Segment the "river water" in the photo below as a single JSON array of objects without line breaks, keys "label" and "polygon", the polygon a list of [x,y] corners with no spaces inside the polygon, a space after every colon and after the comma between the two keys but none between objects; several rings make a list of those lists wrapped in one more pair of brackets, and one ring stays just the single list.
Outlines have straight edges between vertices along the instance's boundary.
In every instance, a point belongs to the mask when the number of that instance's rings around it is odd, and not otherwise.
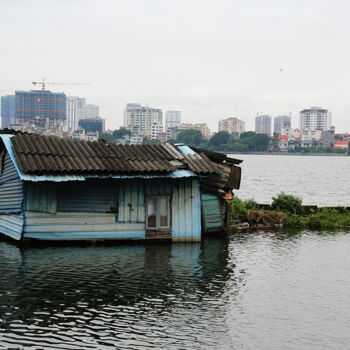
[{"label": "river water", "polygon": [[305,156],[283,155],[231,155],[232,157],[244,160],[241,165],[242,169],[242,176],[241,189],[235,193],[240,197],[245,199],[252,198],[261,203],[271,203],[272,197],[281,192],[297,195],[303,199],[303,203],[324,206],[350,205],[350,157],[344,156]]},{"label": "river water", "polygon": [[[120,244],[91,246],[87,245],[26,247],[22,249],[7,241],[0,240],[0,349],[235,349],[302,350],[350,349],[350,253],[350,231],[284,231],[273,232],[230,233],[229,237],[206,238],[199,244]],[[242,182],[242,191],[259,193],[260,198],[268,198],[261,188],[255,188],[257,169],[265,163],[256,156],[244,156],[244,173],[246,177]],[[293,161],[298,157],[282,157],[281,162],[269,155],[266,159],[276,163]],[[285,172],[297,180],[300,169],[295,172]],[[350,191],[344,186],[337,189],[341,199],[343,191]],[[327,159],[331,162],[339,162],[338,157]],[[315,157],[306,157],[311,163]],[[342,162],[349,162],[348,158],[342,158]],[[319,173],[318,183],[323,182]],[[297,189],[299,181],[293,181]],[[283,182],[276,179],[276,185]],[[250,191],[244,187],[252,186]],[[338,175],[342,172],[334,169]],[[323,198],[322,192],[317,198]]]}]

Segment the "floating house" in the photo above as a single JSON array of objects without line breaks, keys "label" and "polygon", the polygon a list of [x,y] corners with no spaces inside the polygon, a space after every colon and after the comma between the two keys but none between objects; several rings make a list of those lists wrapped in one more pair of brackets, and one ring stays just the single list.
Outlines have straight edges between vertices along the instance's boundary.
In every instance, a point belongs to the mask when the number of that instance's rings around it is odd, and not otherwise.
[{"label": "floating house", "polygon": [[189,147],[185,145],[160,144],[154,145],[122,145],[103,142],[88,142],[15,132],[5,129],[0,134],[0,233],[17,240],[106,240],[129,239],[169,239],[173,241],[199,241],[203,232],[213,232],[222,230],[224,225],[224,194],[240,187],[241,169],[238,165],[241,161],[222,154]]}]

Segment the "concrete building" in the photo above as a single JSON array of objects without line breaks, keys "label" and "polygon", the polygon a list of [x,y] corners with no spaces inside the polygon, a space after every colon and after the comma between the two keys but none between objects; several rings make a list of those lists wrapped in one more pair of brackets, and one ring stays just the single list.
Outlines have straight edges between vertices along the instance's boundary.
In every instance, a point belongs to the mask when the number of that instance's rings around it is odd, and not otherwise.
[{"label": "concrete building", "polygon": [[178,132],[179,132],[179,128],[177,127],[172,127],[174,128],[170,128],[166,129],[166,139],[169,140],[176,140]]},{"label": "concrete building", "polygon": [[1,126],[2,128],[6,128],[15,123],[15,95],[9,95],[5,96],[1,96]]},{"label": "concrete building", "polygon": [[30,125],[28,124],[34,125],[39,128],[48,129],[56,129],[66,121],[66,97],[64,93],[56,93],[46,90],[33,90],[29,91],[15,91],[15,123],[17,124]]},{"label": "concrete building", "polygon": [[67,97],[66,102],[66,114],[68,126],[71,132],[72,131],[78,130],[78,125],[80,117],[81,119],[81,114],[80,110],[86,105],[86,102],[85,98],[83,98],[71,96],[72,97]]},{"label": "concrete building", "polygon": [[155,140],[158,139],[159,133],[163,133],[163,125],[155,122],[156,123],[152,123],[151,130],[151,140]]},{"label": "concrete building", "polygon": [[333,148],[335,139],[335,128],[331,126],[330,130],[323,131],[321,139],[322,144],[324,148]]},{"label": "concrete building", "polygon": [[79,127],[85,130],[86,133],[95,132],[104,132],[105,128],[105,120],[101,118],[90,118],[88,119],[80,119],[78,123]]},{"label": "concrete building", "polygon": [[201,133],[203,137],[203,138],[208,139],[210,138],[211,132],[208,126],[204,123],[198,123],[194,124],[188,123],[181,123],[178,129],[181,130],[187,130],[192,129],[199,130]]},{"label": "concrete building", "polygon": [[274,117],[274,133],[279,134],[281,134],[282,128],[288,125],[291,126],[291,116],[287,115],[280,115],[282,116],[278,116]]},{"label": "concrete building", "polygon": [[131,130],[132,134],[142,136],[151,137],[152,129],[152,124],[155,123],[162,124],[162,109],[156,109],[146,106],[142,106],[141,104],[129,103],[124,110],[124,127]]},{"label": "concrete building", "polygon": [[99,107],[98,105],[90,104],[85,104],[79,111],[79,120],[82,119],[96,119],[100,117],[99,112]]},{"label": "concrete building", "polygon": [[179,111],[166,111],[165,118],[165,130],[167,130],[169,128],[177,128],[181,123],[181,112]]},{"label": "concrete building", "polygon": [[[67,97],[66,110],[67,121],[69,128],[71,132],[79,129],[79,121],[83,119],[86,120],[96,120],[100,121],[99,110],[99,106],[92,104],[86,104],[86,99],[78,97]],[[103,129],[104,127],[104,119],[103,121]]]},{"label": "concrete building", "polygon": [[80,129],[75,131],[70,134],[70,137],[75,140],[94,141],[98,141],[99,134],[97,133],[99,132],[85,132],[85,130],[84,129]]},{"label": "concrete building", "polygon": [[234,117],[230,118],[229,118],[221,120],[219,122],[218,128],[219,132],[221,131],[225,131],[231,134],[232,135],[238,135],[238,136],[245,131],[245,122]]},{"label": "concrete building", "polygon": [[258,133],[265,134],[269,136],[271,135],[272,117],[268,115],[257,115],[255,119],[255,132]]},{"label": "concrete building", "polygon": [[334,147],[333,145],[334,150],[342,150],[347,151],[349,148],[349,142],[345,140],[335,140],[334,143]]},{"label": "concrete building", "polygon": [[305,109],[300,112],[300,127],[301,131],[306,130],[312,131],[318,129],[326,130],[330,130],[331,124],[331,112],[325,109],[318,107],[312,107],[309,109]]},{"label": "concrete building", "polygon": [[301,140],[300,144],[302,148],[307,148],[320,145],[321,143],[322,133],[322,129],[311,130],[313,131],[306,130],[302,131],[301,136]]}]

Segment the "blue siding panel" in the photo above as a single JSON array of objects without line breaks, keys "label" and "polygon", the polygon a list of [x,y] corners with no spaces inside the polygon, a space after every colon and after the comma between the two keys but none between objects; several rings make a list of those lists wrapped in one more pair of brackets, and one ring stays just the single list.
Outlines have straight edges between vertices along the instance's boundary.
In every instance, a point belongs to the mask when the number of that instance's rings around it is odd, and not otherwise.
[{"label": "blue siding panel", "polygon": [[107,213],[59,212],[52,214],[33,212],[27,212],[27,218],[24,237],[45,240],[81,240],[116,239],[145,239],[145,229],[144,224],[130,224],[116,223],[114,213]]},{"label": "blue siding panel", "polygon": [[224,227],[223,220],[219,198],[215,195],[209,194],[202,194],[202,204],[203,226],[204,232],[218,232],[222,231]]},{"label": "blue siding panel", "polygon": [[23,207],[23,182],[19,176],[15,166],[7,152],[2,155],[2,170],[0,176],[0,233],[10,237],[16,240],[20,240],[22,236],[23,226],[23,217],[22,213]]},{"label": "blue siding panel", "polygon": [[119,203],[118,222],[141,222],[145,224],[145,196],[150,195],[169,195],[171,199],[171,232],[173,241],[199,241],[201,237],[201,219],[199,182],[197,178],[185,178],[181,179],[135,179],[121,182],[119,188]]},{"label": "blue siding panel", "polygon": [[116,207],[116,201],[117,185],[115,181],[113,182],[108,180],[104,181],[98,180],[93,181],[83,182],[72,182],[57,184],[57,211],[78,212],[76,211],[87,212],[102,212],[100,213],[110,212],[112,207]]},{"label": "blue siding panel", "polygon": [[7,152],[3,155],[2,164],[2,172],[0,175],[0,213],[19,213],[22,211],[23,197],[23,182],[19,177],[15,167]]},{"label": "blue siding panel", "polygon": [[4,214],[0,215],[0,233],[1,233],[12,238],[16,240],[20,240],[22,236],[23,226],[23,219],[22,215],[14,215],[7,214],[9,215],[2,215]]},{"label": "blue siding panel", "polygon": [[32,182],[28,182],[25,184],[26,192],[26,210],[30,211],[34,211],[48,213],[56,213],[57,209],[57,196],[56,185],[55,183],[47,182],[38,183]]},{"label": "blue siding panel", "polygon": [[[119,180],[108,184],[110,189],[118,191],[118,213],[94,212],[87,212],[81,211],[86,204],[84,200],[90,202],[97,199],[97,207],[106,205],[96,197],[92,198],[85,196],[77,198],[77,202],[70,201],[68,206],[70,210],[62,211],[62,202],[55,213],[50,213],[38,210],[27,211],[27,220],[23,236],[27,238],[60,240],[91,239],[145,239],[146,235],[145,228],[145,195],[169,195],[171,202],[171,236],[174,241],[199,241],[201,237],[201,215],[199,182],[197,178],[182,178],[180,179],[137,179]],[[29,186],[28,194],[38,193],[36,187],[45,183],[38,183]],[[35,208],[39,197],[28,199],[28,208]],[[50,198],[54,201],[55,197],[47,193],[46,197],[42,194],[41,198]],[[51,191],[50,185],[42,188],[42,192]],[[49,204],[44,204],[40,209],[47,208]]]}]

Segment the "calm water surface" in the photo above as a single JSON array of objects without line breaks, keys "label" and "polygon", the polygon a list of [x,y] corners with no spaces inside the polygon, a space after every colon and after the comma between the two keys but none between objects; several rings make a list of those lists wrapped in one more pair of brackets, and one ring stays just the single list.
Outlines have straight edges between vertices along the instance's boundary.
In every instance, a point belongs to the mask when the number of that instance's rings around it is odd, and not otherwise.
[{"label": "calm water surface", "polygon": [[348,349],[350,342],[350,253],[350,232],[327,233],[303,232],[290,234],[286,233],[257,232],[232,236],[227,240],[218,238],[206,239],[200,244],[180,245],[134,245],[86,247],[46,247],[21,249],[6,242],[0,242],[0,348],[35,349],[274,349]]},{"label": "calm water surface", "polygon": [[[0,349],[220,349],[317,350],[350,348],[350,232],[278,232],[260,232],[231,235],[228,239],[216,238],[206,239],[200,244],[176,244],[52,247],[31,247],[23,249],[0,239]],[[350,205],[350,157],[303,157],[243,155],[243,178],[240,196],[268,203],[272,196],[282,191],[302,196],[305,203],[324,205]]]},{"label": "calm water surface", "polygon": [[241,189],[237,191],[237,195],[243,198],[252,198],[261,203],[271,203],[271,198],[282,191],[289,194],[294,194],[302,197],[304,204],[313,204],[323,206],[350,205],[350,157],[344,156],[303,156],[269,155],[232,155],[232,157],[243,159],[242,168],[242,178]]}]

